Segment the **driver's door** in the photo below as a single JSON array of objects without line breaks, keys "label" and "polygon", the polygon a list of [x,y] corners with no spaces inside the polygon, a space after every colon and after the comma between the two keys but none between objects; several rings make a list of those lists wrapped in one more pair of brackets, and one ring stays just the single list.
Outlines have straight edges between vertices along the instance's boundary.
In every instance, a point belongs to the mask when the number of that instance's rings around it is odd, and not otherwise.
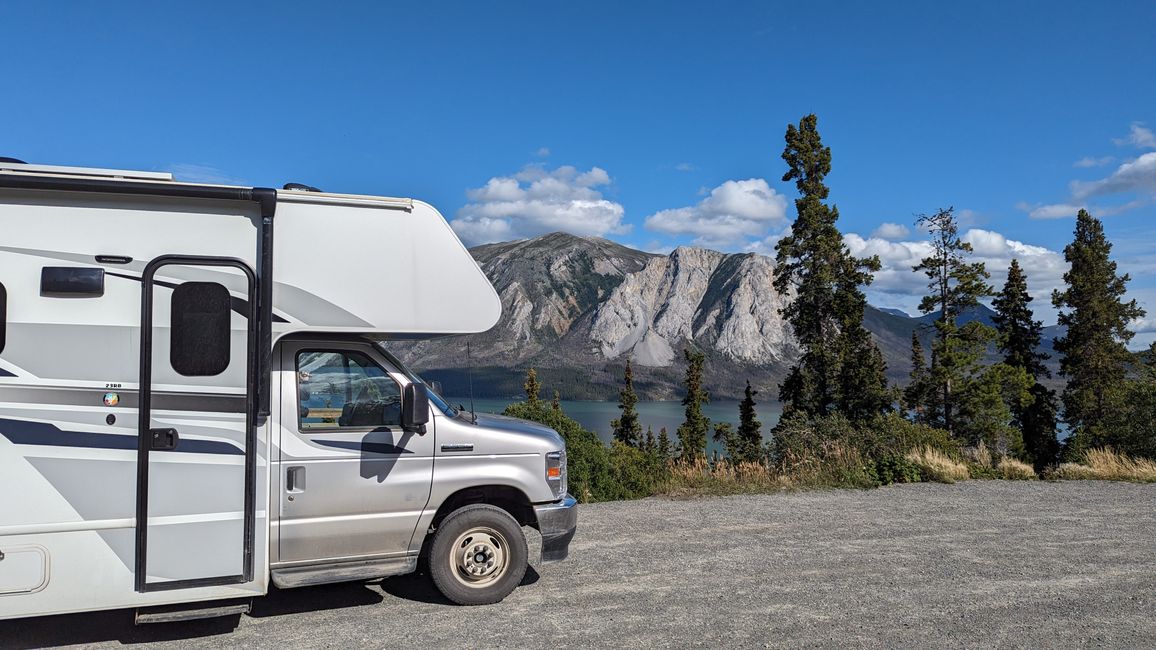
[{"label": "driver's door", "polygon": [[401,429],[401,404],[405,377],[393,369],[369,344],[283,342],[280,355],[281,419],[279,453],[280,511],[278,564],[405,555],[430,494],[433,464],[434,436],[432,422],[424,435]]}]

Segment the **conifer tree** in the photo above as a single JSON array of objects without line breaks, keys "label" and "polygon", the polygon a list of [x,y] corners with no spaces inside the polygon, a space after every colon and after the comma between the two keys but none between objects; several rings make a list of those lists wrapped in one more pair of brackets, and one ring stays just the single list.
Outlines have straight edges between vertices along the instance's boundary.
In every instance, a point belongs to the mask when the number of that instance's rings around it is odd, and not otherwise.
[{"label": "conifer tree", "polygon": [[933,252],[912,269],[916,271],[923,271],[928,278],[929,294],[923,297],[919,306],[920,312],[927,314],[939,311],[935,323],[936,337],[932,347],[931,380],[937,393],[935,410],[939,425],[955,434],[955,393],[977,370],[977,364],[987,344],[994,336],[992,329],[976,320],[959,327],[957,319],[966,309],[978,306],[980,298],[992,295],[993,290],[987,282],[989,275],[983,263],[967,261],[973,247],[960,238],[953,208],[946,208],[932,215],[920,215],[916,223],[930,233]]},{"label": "conifer tree", "polygon": [[1145,315],[1135,300],[1123,301],[1130,276],[1118,274],[1115,262],[1110,259],[1111,245],[1106,238],[1100,221],[1082,209],[1078,212],[1074,239],[1064,250],[1065,259],[1071,268],[1064,274],[1065,290],[1053,292],[1053,304],[1060,310],[1059,325],[1066,327],[1066,334],[1055,341],[1055,348],[1060,354],[1060,372],[1068,380],[1062,394],[1065,420],[1074,433],[1069,442],[1068,454],[1073,457],[1088,448],[1112,444],[1112,423],[1124,405],[1127,366],[1132,358],[1126,347],[1134,334],[1129,329],[1130,322]]},{"label": "conifer tree", "polygon": [[904,406],[912,415],[914,421],[923,424],[931,424],[937,421],[935,394],[922,343],[919,337],[919,329],[914,329],[911,336],[911,362],[912,368],[909,378],[909,382],[903,393]]},{"label": "conifer tree", "polygon": [[704,457],[710,421],[702,412],[702,405],[709,402],[709,396],[703,387],[703,368],[705,357],[702,352],[684,349],[684,357],[688,364],[685,377],[686,394],[682,402],[685,409],[685,419],[683,424],[678,427],[677,434],[679,439],[681,460],[692,461],[697,458]]},{"label": "conifer tree", "polygon": [[643,440],[642,447],[643,451],[653,454],[657,451],[656,443],[656,439],[653,432],[652,427],[648,425],[647,427],[647,431]]},{"label": "conifer tree", "polygon": [[740,421],[737,434],[737,457],[732,458],[738,462],[757,462],[761,456],[762,442],[762,424],[757,418],[754,397],[758,392],[752,388],[748,379],[744,393],[744,397],[739,406],[740,416]]},{"label": "conifer tree", "polygon": [[540,396],[541,386],[537,378],[536,369],[532,367],[527,370],[526,377],[523,386],[527,399],[527,403],[535,408],[540,405]]},{"label": "conifer tree", "polygon": [[789,304],[782,311],[802,349],[802,355],[779,389],[785,415],[800,413],[808,417],[823,416],[838,408],[853,418],[863,418],[884,411],[890,404],[882,357],[862,322],[866,301],[860,287],[869,284],[880,265],[877,257],[859,259],[851,255],[836,224],[839,212],[825,203],[830,191],[823,183],[831,168],[831,151],[822,144],[817,128],[817,118],[814,114],[803,117],[798,125],[788,125],[782,157],[789,167],[782,181],[794,180],[801,195],[795,202],[797,216],[788,235],[777,243],[775,289],[782,295],[795,294]]},{"label": "conifer tree", "polygon": [[1015,425],[1020,427],[1026,453],[1039,471],[1054,462],[1058,449],[1056,434],[1056,412],[1055,393],[1042,385],[1039,379],[1051,376],[1044,363],[1050,356],[1039,351],[1042,323],[1036,320],[1030,305],[1033,299],[1028,292],[1027,279],[1017,259],[1013,259],[1007,273],[1007,279],[1002,289],[992,302],[997,312],[993,317],[998,333],[998,343],[1006,365],[1023,370],[1031,380],[1030,397],[1024,404],[1012,403],[1011,408]]},{"label": "conifer tree", "polygon": [[641,424],[635,407],[638,401],[633,385],[633,375],[631,362],[629,357],[626,362],[624,373],[624,386],[620,391],[619,407],[621,411],[621,416],[611,421],[614,439],[629,446],[638,447],[641,441]]},{"label": "conifer tree", "polygon": [[672,442],[665,426],[660,429],[657,450],[658,448],[658,454],[664,461],[672,457]]},{"label": "conifer tree", "polygon": [[562,412],[560,401],[560,391],[554,390],[552,399],[551,404],[551,409],[556,412]]}]

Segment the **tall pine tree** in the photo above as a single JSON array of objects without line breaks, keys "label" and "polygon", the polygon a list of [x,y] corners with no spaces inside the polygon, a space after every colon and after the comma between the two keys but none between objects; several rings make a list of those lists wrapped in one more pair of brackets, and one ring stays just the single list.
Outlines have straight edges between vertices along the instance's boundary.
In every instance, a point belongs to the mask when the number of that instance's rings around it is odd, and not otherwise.
[{"label": "tall pine tree", "polygon": [[740,421],[737,433],[737,452],[732,459],[738,462],[757,462],[762,454],[762,427],[755,410],[756,403],[753,397],[759,393],[752,388],[748,379],[746,386],[743,400],[739,403]]},{"label": "tall pine tree", "polygon": [[1043,363],[1050,357],[1039,350],[1043,323],[1035,320],[1030,304],[1033,299],[1028,292],[1027,279],[1017,259],[1013,259],[1009,267],[1005,284],[993,301],[996,312],[993,319],[998,331],[998,345],[1004,356],[1004,363],[1010,367],[1022,369],[1031,380],[1030,397],[1025,403],[1013,402],[1011,408],[1014,419],[1013,424],[1021,429],[1026,454],[1039,471],[1055,461],[1059,449],[1056,434],[1056,411],[1055,394],[1040,383],[1040,379],[1051,375]]},{"label": "tall pine tree", "polygon": [[890,404],[883,358],[862,323],[866,301],[860,287],[869,284],[880,265],[877,257],[859,259],[851,255],[836,224],[839,212],[825,203],[830,191],[823,182],[831,167],[831,148],[823,146],[817,127],[817,118],[814,114],[803,117],[798,125],[788,124],[782,157],[789,167],[782,181],[794,180],[801,195],[795,202],[797,216],[788,235],[777,243],[775,289],[784,296],[794,292],[793,300],[782,311],[802,349],[802,355],[779,389],[785,415],[800,413],[810,417],[826,415],[834,410],[844,411],[851,419],[864,419],[887,409]]},{"label": "tall pine tree", "polygon": [[709,402],[709,395],[703,387],[703,368],[705,357],[702,352],[684,349],[684,357],[688,364],[685,377],[686,394],[682,402],[685,409],[685,422],[676,429],[680,445],[680,456],[683,461],[690,461],[704,457],[710,421],[702,412],[702,405]]},{"label": "tall pine tree", "polygon": [[1053,303],[1060,311],[1058,323],[1066,328],[1066,334],[1055,341],[1055,348],[1060,354],[1060,370],[1068,382],[1062,394],[1065,420],[1073,432],[1067,453],[1074,458],[1088,448],[1113,444],[1113,421],[1122,410],[1126,387],[1126,373],[1131,356],[1126,347],[1134,333],[1128,329],[1130,322],[1146,314],[1134,300],[1124,301],[1129,276],[1118,274],[1115,262],[1110,259],[1111,244],[1106,238],[1100,221],[1082,209],[1078,212],[1074,240],[1063,251],[1070,268],[1064,276],[1066,289],[1053,292]]},{"label": "tall pine tree", "polygon": [[632,365],[629,357],[625,363],[624,376],[624,386],[620,391],[619,407],[621,411],[621,416],[611,421],[614,439],[632,447],[639,447],[642,440],[641,435],[642,429],[636,409],[638,398],[634,390]]},{"label": "tall pine tree", "polygon": [[912,269],[923,272],[928,276],[930,293],[921,299],[920,311],[926,314],[938,312],[935,323],[936,337],[932,347],[930,376],[937,394],[934,410],[940,426],[955,434],[956,393],[977,370],[977,365],[986,345],[995,333],[976,319],[959,327],[958,318],[965,310],[978,306],[980,298],[992,295],[993,290],[987,282],[989,275],[982,262],[968,262],[972,246],[960,238],[953,208],[946,208],[932,215],[920,215],[916,224],[929,231],[933,252]]}]

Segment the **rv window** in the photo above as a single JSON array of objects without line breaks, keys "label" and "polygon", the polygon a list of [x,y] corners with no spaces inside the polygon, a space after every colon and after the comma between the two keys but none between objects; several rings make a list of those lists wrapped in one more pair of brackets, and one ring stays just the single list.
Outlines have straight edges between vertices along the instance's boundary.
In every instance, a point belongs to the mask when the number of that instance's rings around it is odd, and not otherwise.
[{"label": "rv window", "polygon": [[301,431],[336,430],[351,428],[370,428],[401,425],[401,393],[399,385],[378,365],[363,353],[352,351],[303,351],[298,353],[296,361],[299,401],[299,423]]},{"label": "rv window", "polygon": [[0,352],[2,352],[5,346],[6,334],[6,290],[3,284],[0,282]]},{"label": "rv window", "polygon": [[220,374],[228,367],[230,358],[230,316],[231,298],[227,289],[221,284],[209,282],[186,282],[173,289],[171,304],[171,328],[170,359],[172,367],[180,374],[186,376],[211,376]]}]

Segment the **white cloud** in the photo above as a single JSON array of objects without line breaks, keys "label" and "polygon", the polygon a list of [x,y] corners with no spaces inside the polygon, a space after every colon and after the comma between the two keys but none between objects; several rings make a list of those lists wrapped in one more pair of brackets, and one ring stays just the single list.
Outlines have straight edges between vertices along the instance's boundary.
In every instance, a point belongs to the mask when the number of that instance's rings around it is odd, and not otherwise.
[{"label": "white cloud", "polygon": [[1156,152],[1148,152],[1134,160],[1123,163],[1107,178],[1091,182],[1073,181],[1071,185],[1072,196],[1078,199],[1122,193],[1139,192],[1156,193]]},{"label": "white cloud", "polygon": [[622,223],[624,209],[621,204],[605,199],[597,188],[607,185],[612,181],[607,172],[596,166],[583,173],[571,166],[563,166],[552,170],[540,165],[530,165],[513,175],[491,178],[483,187],[466,190],[470,202],[459,210],[451,225],[461,238],[469,245],[536,236],[557,230],[585,236],[601,236],[627,233],[631,227]]},{"label": "white cloud", "polygon": [[536,152],[536,156],[544,158],[550,156],[551,150],[547,147],[540,147]]},{"label": "white cloud", "polygon": [[1031,205],[1021,201],[1016,207],[1021,210],[1027,212],[1031,219],[1047,219],[1074,218],[1080,209],[1082,209],[1086,206],[1066,203],[1052,204],[1039,204]]},{"label": "white cloud", "polygon": [[1126,146],[1130,145],[1139,148],[1156,149],[1156,134],[1142,122],[1137,121],[1132,123],[1130,127],[1129,135],[1124,138],[1114,139],[1113,142],[1119,146]]},{"label": "white cloud", "polygon": [[772,229],[786,224],[786,199],[769,186],[766,180],[759,178],[743,180],[729,180],[711,190],[707,196],[695,205],[660,211],[644,219],[647,229],[671,235],[692,235],[696,245],[723,248],[734,247],[750,237],[765,238]]},{"label": "white cloud", "polygon": [[685,162],[675,165],[674,170],[682,172],[689,172],[694,171],[698,168],[693,164]]},{"label": "white cloud", "polygon": [[[1031,304],[1038,318],[1049,322],[1054,319],[1054,311],[1050,305],[1050,292],[1061,285],[1063,273],[1066,266],[1061,253],[1007,238],[1000,233],[984,229],[972,228],[963,233],[961,239],[973,247],[972,261],[984,262],[991,277],[990,282],[998,290],[1006,280],[1006,271],[1012,258],[1018,259],[1028,277],[1030,293],[1037,299]],[[859,257],[879,256],[881,266],[868,290],[868,294],[887,294],[872,300],[873,304],[894,305],[914,313],[920,297],[928,292],[926,275],[911,270],[924,258],[932,254],[931,244],[926,241],[890,241],[877,237],[864,238],[854,232],[844,235],[845,243],[852,254]]]},{"label": "white cloud", "polygon": [[1116,158],[1113,156],[1105,156],[1099,158],[1089,157],[1085,157],[1073,163],[1073,167],[1082,168],[1091,168],[1104,166],[1115,162]]},{"label": "white cloud", "polygon": [[910,235],[910,229],[905,225],[896,223],[886,222],[881,224],[873,231],[871,237],[887,240],[900,240]]}]

